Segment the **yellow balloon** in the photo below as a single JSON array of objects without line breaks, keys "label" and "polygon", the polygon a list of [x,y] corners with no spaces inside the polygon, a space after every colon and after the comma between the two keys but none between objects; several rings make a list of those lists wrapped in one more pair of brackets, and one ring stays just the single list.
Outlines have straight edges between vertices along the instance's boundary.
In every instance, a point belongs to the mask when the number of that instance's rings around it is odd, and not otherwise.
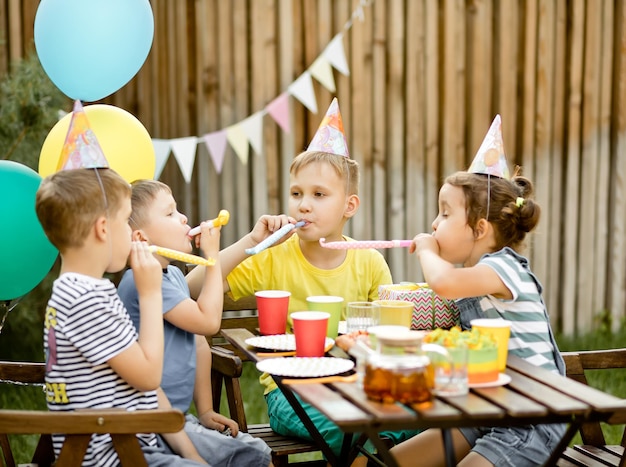
[{"label": "yellow balloon", "polygon": [[[150,136],[148,132],[138,119],[128,112],[115,106],[99,104],[84,107],[91,128],[96,136],[110,167],[122,176],[129,183],[139,179],[153,179],[156,165],[154,147]],[[66,115],[54,126],[45,139],[40,154],[38,171],[42,178],[55,173],[71,120],[72,113]]]}]

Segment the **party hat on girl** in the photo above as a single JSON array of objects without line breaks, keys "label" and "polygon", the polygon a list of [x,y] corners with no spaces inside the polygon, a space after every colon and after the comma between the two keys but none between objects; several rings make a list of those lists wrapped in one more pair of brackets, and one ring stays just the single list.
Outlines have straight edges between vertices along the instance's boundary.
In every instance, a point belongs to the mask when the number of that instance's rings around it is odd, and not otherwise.
[{"label": "party hat on girl", "polygon": [[501,118],[499,114],[497,114],[490,127],[467,172],[496,176],[502,178],[509,179],[510,175],[505,155],[502,135]]},{"label": "party hat on girl", "polygon": [[337,98],[334,98],[321,122],[317,131],[307,149],[307,151],[318,151],[342,156],[350,158],[347,143],[344,132],[342,119],[338,104]]},{"label": "party hat on girl", "polygon": [[57,167],[57,171],[62,170],[68,170],[82,168],[108,168],[109,164],[90,125],[80,100],[76,100],[74,104],[73,111],[68,132],[61,153]]}]

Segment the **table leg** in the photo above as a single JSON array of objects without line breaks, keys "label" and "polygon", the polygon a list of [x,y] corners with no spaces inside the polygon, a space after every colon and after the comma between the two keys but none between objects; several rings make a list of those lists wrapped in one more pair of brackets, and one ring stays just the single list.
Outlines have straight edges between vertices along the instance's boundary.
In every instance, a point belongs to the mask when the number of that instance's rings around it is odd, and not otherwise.
[{"label": "table leg", "polygon": [[374,429],[368,427],[365,431],[377,450],[378,456],[382,458],[382,463],[378,462],[380,466],[383,465],[389,467],[399,467],[395,459],[389,451],[388,447],[386,445],[380,437],[378,432]]},{"label": "table leg", "polygon": [[[279,384],[281,391],[311,435],[314,441],[320,448],[329,463],[334,466],[341,466],[343,465],[324,439],[309,417],[304,410],[302,406],[298,401],[293,392],[283,386],[284,385]],[[278,384],[278,377],[274,379]],[[352,438],[350,434],[350,442]]]},{"label": "table leg", "polygon": [[444,448],[446,463],[447,467],[452,467],[456,465],[456,461],[454,452],[454,448],[451,434],[450,429],[442,429],[441,431],[442,433]]},{"label": "table leg", "polygon": [[576,419],[570,423],[566,431],[558,444],[551,454],[550,458],[542,465],[546,466],[551,466],[556,465],[559,458],[575,435],[578,431],[583,421],[580,419]]}]

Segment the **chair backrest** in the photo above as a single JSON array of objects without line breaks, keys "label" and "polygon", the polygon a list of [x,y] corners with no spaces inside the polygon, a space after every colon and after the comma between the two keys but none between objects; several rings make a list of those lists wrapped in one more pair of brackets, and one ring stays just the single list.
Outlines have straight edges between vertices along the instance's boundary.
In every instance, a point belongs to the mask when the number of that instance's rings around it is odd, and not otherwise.
[{"label": "chair backrest", "polygon": [[[168,409],[143,410],[130,412],[117,409],[93,410],[66,412],[52,412],[41,410],[12,410],[0,409],[0,457],[8,467],[15,467],[15,461],[8,434],[36,434],[40,436],[31,462],[41,467],[54,465],[55,459],[51,438],[52,433],[66,433],[66,439],[56,464],[66,466],[80,466],[93,433],[109,433],[122,465],[147,465],[135,434],[152,432],[163,433],[178,432],[184,425],[184,414],[178,410]],[[4,383],[41,385],[45,383],[45,363],[0,361],[0,380]]]},{"label": "chair backrest", "polygon": [[[247,329],[254,334],[258,334],[258,314],[255,296],[244,297],[239,300],[234,301],[227,292],[224,296],[223,311],[222,318],[221,329],[244,328]],[[218,334],[211,338],[209,342],[211,346],[219,346],[232,351],[243,360],[247,360],[246,356],[236,349]]]},{"label": "chair backrest", "polygon": [[[588,384],[587,377],[585,372],[589,370],[618,369],[622,369],[626,368],[626,348],[616,349],[572,352],[562,352],[566,367],[567,376],[584,384]],[[602,446],[607,444],[599,422],[582,424],[580,431],[583,444],[595,446]],[[621,445],[626,446],[626,439],[623,434]]]}]

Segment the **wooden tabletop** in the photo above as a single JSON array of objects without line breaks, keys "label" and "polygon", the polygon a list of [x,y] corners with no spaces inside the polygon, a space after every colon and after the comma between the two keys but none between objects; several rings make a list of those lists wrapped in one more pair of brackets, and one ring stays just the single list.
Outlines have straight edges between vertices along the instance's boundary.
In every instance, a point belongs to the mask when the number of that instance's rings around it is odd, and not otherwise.
[{"label": "wooden tabletop", "polygon": [[[626,418],[626,401],[565,377],[534,366],[515,356],[509,356],[506,372],[511,378],[511,382],[504,386],[478,389],[471,389],[467,395],[451,397],[436,397],[432,404],[409,405],[380,403],[369,400],[358,383],[342,383],[283,385],[279,377],[274,378],[287,397],[289,393],[296,394],[321,412],[340,427],[345,434],[364,433],[368,436],[357,443],[363,444],[369,437],[376,446],[386,465],[395,466],[395,462],[378,436],[378,432],[390,430],[438,428],[447,429],[457,427],[484,426],[516,426],[541,423],[568,423],[569,428],[550,461],[545,465],[552,465],[571,440],[582,422],[599,420],[614,423],[623,423]],[[244,341],[253,334],[244,329],[222,330],[226,339],[239,348],[254,362],[259,360],[254,349],[246,345]],[[328,460],[334,465],[345,465],[352,457],[346,452],[337,458]],[[330,352],[345,358],[345,353],[336,347]],[[297,399],[286,397],[294,404]]]}]

